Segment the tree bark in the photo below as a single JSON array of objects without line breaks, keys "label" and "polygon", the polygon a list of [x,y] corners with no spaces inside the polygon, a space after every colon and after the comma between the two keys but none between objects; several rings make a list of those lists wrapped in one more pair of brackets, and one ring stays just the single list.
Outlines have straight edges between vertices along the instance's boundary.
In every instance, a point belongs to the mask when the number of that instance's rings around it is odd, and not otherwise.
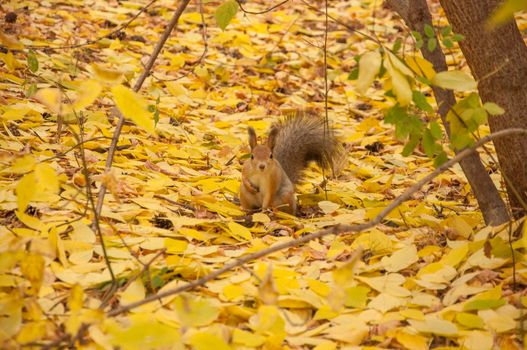
[{"label": "tree bark", "polygon": [[[496,225],[509,221],[509,217],[506,206],[493,182],[480,159],[479,154],[475,153],[460,161],[460,165],[470,185],[483,215],[484,219],[487,224]],[[432,26],[432,18],[426,0],[386,0],[385,2],[389,7],[397,12],[403,19],[411,30],[419,32],[425,37],[424,32],[424,27],[426,23]],[[432,88],[438,107],[438,111],[448,136],[450,136],[450,130],[446,117],[447,113],[456,102],[454,94],[451,90],[447,90],[434,86]],[[438,48],[433,51],[429,51],[425,46],[421,50],[422,56],[433,64],[435,71],[439,72],[448,70],[448,68],[445,57],[442,51]]]},{"label": "tree bark", "polygon": [[[505,115],[489,117],[489,124],[492,132],[514,127],[519,128],[527,128],[527,122],[527,48],[514,20],[492,31],[485,28],[488,19],[502,0],[439,0],[454,31],[465,36],[464,40],[460,42],[460,46],[473,75],[478,82],[478,89],[483,102],[493,102],[505,109]],[[525,215],[527,198],[527,143],[524,137],[518,136],[512,136],[494,142],[501,170],[507,189],[509,199],[514,218]]]}]

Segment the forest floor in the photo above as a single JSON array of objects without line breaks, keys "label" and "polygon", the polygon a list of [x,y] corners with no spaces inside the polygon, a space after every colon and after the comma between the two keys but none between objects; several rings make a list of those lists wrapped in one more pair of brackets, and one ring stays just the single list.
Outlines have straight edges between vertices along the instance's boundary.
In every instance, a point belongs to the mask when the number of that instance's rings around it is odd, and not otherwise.
[{"label": "forest floor", "polygon": [[[274,119],[300,107],[324,111],[324,52],[325,16],[300,0],[288,2],[268,13],[250,14],[240,11],[223,32],[213,18],[219,2],[190,3],[139,93],[159,118],[153,133],[127,119],[120,137],[111,172],[105,173],[105,162],[117,120],[113,112],[116,85],[133,86],[178,3],[166,0],[156,1],[121,31],[114,31],[131,19],[149,1],[4,1],[0,6],[0,45],[11,48],[0,53],[0,342],[3,348],[29,346],[141,349],[173,348],[218,349],[277,348],[306,349],[367,348],[521,349],[525,335],[520,319],[525,319],[527,269],[524,260],[527,239],[513,243],[517,259],[514,271],[509,239],[519,223],[499,228],[486,227],[459,165],[436,177],[373,229],[325,237],[251,261],[199,287],[112,316],[112,310],[196,280],[240,257],[336,224],[358,224],[372,219],[399,195],[434,169],[433,162],[419,148],[408,158],[400,155],[405,143],[395,139],[393,127],[384,123],[383,111],[394,103],[378,81],[361,97],[348,77],[357,64],[355,58],[378,45],[350,28],[375,37],[390,48],[398,37],[404,40],[403,52],[415,54],[404,23],[377,1],[331,1],[328,12],[348,27],[329,20],[327,46],[329,119],[346,148],[348,159],[343,171],[324,185],[321,172],[313,166],[306,173],[305,181],[297,187],[300,209],[299,217],[269,212],[248,215],[239,208],[238,191],[243,160],[249,151],[246,130],[250,125],[262,136]],[[87,192],[95,199],[102,183],[109,188],[99,222],[111,273],[105,260],[99,234],[90,227],[94,216]],[[57,121],[61,95],[77,104],[81,114],[65,113],[62,127]],[[445,51],[452,67],[467,69],[458,47]],[[494,160],[482,151],[482,157],[499,189],[504,191]],[[260,1],[243,3],[244,10],[263,11],[271,3]],[[447,25],[436,3],[432,3],[436,27]],[[113,272],[119,289],[107,299]],[[525,17],[518,17],[520,30],[527,28]],[[90,45],[64,47],[98,39]],[[435,107],[432,95],[427,101]]]}]

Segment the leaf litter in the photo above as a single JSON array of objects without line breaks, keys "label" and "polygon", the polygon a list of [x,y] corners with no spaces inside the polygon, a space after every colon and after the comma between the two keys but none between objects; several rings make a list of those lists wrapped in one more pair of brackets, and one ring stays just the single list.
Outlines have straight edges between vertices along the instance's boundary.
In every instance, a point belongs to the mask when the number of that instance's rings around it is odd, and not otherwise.
[{"label": "leaf litter", "polygon": [[[514,271],[508,233],[519,229],[519,223],[504,228],[486,228],[459,166],[447,171],[390,214],[382,224],[366,232],[331,235],[268,256],[231,271],[197,289],[134,308],[128,313],[110,317],[104,312],[194,281],[238,258],[336,223],[361,223],[373,218],[394,198],[433,169],[433,162],[420,150],[405,158],[401,155],[404,145],[396,140],[380,112],[388,106],[384,91],[348,80],[349,72],[357,65],[353,56],[372,50],[372,43],[331,24],[329,31],[328,64],[330,117],[347,149],[349,160],[340,176],[327,182],[328,198],[320,186],[321,174],[311,167],[298,188],[302,217],[265,213],[246,215],[236,203],[242,161],[248,150],[245,131],[248,124],[260,135],[278,115],[296,108],[323,109],[323,51],[324,17],[299,2],[288,3],[264,15],[237,14],[225,30],[215,27],[216,2],[203,4],[208,54],[200,61],[204,46],[199,4],[190,4],[138,95],[130,90],[177,4],[158,0],[124,30],[112,33],[148,3],[144,2],[13,1],[3,5],[2,46],[17,50],[28,44],[37,48],[28,54],[10,50],[0,53],[0,117],[3,127],[0,133],[0,250],[0,340],[4,348],[61,344],[87,348],[162,349],[191,347],[201,349],[289,348],[293,349],[380,348],[520,349],[520,323],[527,301],[524,293],[513,290],[513,281],[524,285],[526,238],[513,243],[517,265]],[[388,12],[377,7],[377,22],[372,19],[373,2],[350,1],[331,4],[330,13],[392,40],[399,34],[395,27],[397,20]],[[111,281],[101,242],[91,226],[92,216],[85,189],[88,185],[96,192],[103,183],[109,189],[100,218],[102,238],[119,288],[104,309],[98,309]],[[111,172],[105,174],[105,162],[116,121],[112,109],[115,103],[126,118]],[[68,49],[49,50],[36,47],[72,45],[96,38],[103,38],[92,45]],[[386,69],[401,69],[399,58],[391,57]],[[262,10],[269,4],[258,2],[245,5]],[[82,132],[84,157],[77,146]],[[377,66],[377,54],[368,55]],[[151,117],[158,110],[158,122]],[[226,2],[230,12],[234,2]]]}]

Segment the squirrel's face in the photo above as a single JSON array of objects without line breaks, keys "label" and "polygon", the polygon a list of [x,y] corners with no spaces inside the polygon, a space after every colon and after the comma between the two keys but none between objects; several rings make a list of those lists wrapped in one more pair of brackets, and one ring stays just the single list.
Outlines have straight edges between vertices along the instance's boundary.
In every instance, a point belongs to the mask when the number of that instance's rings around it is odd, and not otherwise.
[{"label": "squirrel's face", "polygon": [[252,149],[251,160],[253,168],[259,170],[263,172],[269,167],[273,160],[273,156],[270,148],[265,145],[258,145]]}]

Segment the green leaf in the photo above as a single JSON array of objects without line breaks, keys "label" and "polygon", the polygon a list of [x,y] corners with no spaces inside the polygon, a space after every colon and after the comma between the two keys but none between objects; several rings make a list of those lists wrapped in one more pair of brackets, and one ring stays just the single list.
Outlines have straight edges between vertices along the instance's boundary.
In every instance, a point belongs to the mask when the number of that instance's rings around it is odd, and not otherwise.
[{"label": "green leaf", "polygon": [[26,92],[26,97],[30,97],[34,95],[37,91],[38,89],[36,85],[37,84],[33,84],[35,83],[31,84]]},{"label": "green leaf", "polygon": [[422,47],[424,43],[421,33],[420,33],[416,31],[412,31],[412,35],[413,35],[416,41],[416,45],[415,45],[417,50],[418,50]]},{"label": "green leaf", "polygon": [[27,56],[27,60],[28,66],[31,72],[35,73],[38,70],[39,66],[38,60],[34,51],[32,50],[30,50]]},{"label": "green leaf", "polygon": [[159,111],[156,107],[156,109],[153,116],[154,122],[154,124],[156,127],[159,121]]},{"label": "green leaf", "polygon": [[421,33],[420,33],[416,31],[412,31],[412,34],[417,41],[418,41],[422,40],[422,36]]},{"label": "green leaf", "polygon": [[437,167],[441,166],[443,164],[447,161],[448,161],[448,157],[446,153],[447,152],[442,151],[438,153],[438,154],[434,160],[434,166]]},{"label": "green leaf", "polygon": [[384,65],[382,64],[378,74],[378,78],[383,78],[387,71]]},{"label": "green leaf", "polygon": [[239,7],[238,3],[234,0],[228,0],[217,8],[214,15],[217,23],[219,27],[224,31],[232,19],[233,19],[237,12]]},{"label": "green leaf", "polygon": [[417,116],[406,114],[398,120],[395,125],[396,125],[395,135],[397,139],[401,140],[405,140],[409,136],[411,138],[417,136],[420,138],[422,133],[423,128],[423,124],[421,120]]},{"label": "green leaf", "polygon": [[442,40],[443,45],[447,48],[451,49],[454,45],[453,41],[450,38],[446,38]]},{"label": "green leaf", "polygon": [[402,40],[399,38],[397,38],[393,46],[392,50],[395,54],[396,53],[401,49],[402,44]]},{"label": "green leaf", "polygon": [[494,309],[498,307],[502,306],[506,304],[506,301],[502,299],[476,299],[466,303],[463,308],[464,311],[480,310],[489,309]]},{"label": "green leaf", "polygon": [[463,326],[472,329],[476,328],[483,329],[485,325],[483,321],[479,316],[468,313],[460,312],[461,313],[457,313],[455,318],[458,323]]},{"label": "green leaf", "polygon": [[427,47],[430,52],[432,52],[436,49],[437,45],[437,39],[433,38],[432,38],[428,40],[428,42]]},{"label": "green leaf", "polygon": [[489,114],[494,115],[501,115],[505,113],[505,110],[496,104],[491,102],[488,102],[484,104],[483,107]]},{"label": "green leaf", "polygon": [[465,37],[461,34],[455,34],[452,36],[452,40],[455,42],[458,42],[464,40]]},{"label": "green leaf", "polygon": [[451,26],[449,25],[441,29],[441,35],[445,37],[449,35],[451,32]]},{"label": "green leaf", "polygon": [[431,122],[430,123],[430,132],[434,139],[437,140],[441,139],[443,134],[441,128],[437,122],[433,121]]},{"label": "green leaf", "polygon": [[467,109],[460,109],[461,113],[458,112],[458,114],[465,123],[469,123],[473,118],[473,113],[474,115],[475,108],[469,108]]},{"label": "green leaf", "polygon": [[433,157],[435,150],[435,141],[429,129],[425,129],[424,133],[423,134],[422,145],[426,155],[429,157]]},{"label": "green leaf", "polygon": [[432,113],[433,109],[431,105],[427,102],[426,97],[422,92],[418,91],[413,91],[412,93],[412,97],[413,101],[419,109],[420,109],[426,112]]},{"label": "green leaf", "polygon": [[388,124],[396,124],[402,119],[407,117],[407,114],[406,109],[398,105],[396,105],[387,110],[385,117],[384,122]]},{"label": "green leaf", "polygon": [[448,113],[447,118],[451,123],[460,123],[463,125],[461,129],[464,133],[476,131],[481,124],[485,124],[487,121],[487,112],[482,108],[478,93],[472,93],[457,103],[452,110]]},{"label": "green leaf", "polygon": [[480,98],[478,94],[474,92],[458,102],[454,107],[458,113],[466,109],[471,109],[480,108],[481,106]]},{"label": "green leaf", "polygon": [[156,289],[162,287],[165,283],[161,277],[159,276],[161,275],[155,275],[152,279],[152,287]]},{"label": "green leaf", "polygon": [[458,133],[460,134],[452,135],[451,139],[451,143],[453,147],[457,150],[460,150],[473,144],[475,142],[474,141],[468,133]]},{"label": "green leaf", "polygon": [[473,114],[472,117],[473,121],[479,126],[479,125],[483,125],[487,123],[487,120],[488,116],[487,111],[483,108],[478,108],[476,109],[475,109]]},{"label": "green leaf", "polygon": [[416,80],[424,84],[424,85],[431,86],[432,84],[432,82],[428,79],[426,77],[420,76],[416,76]]},{"label": "green leaf", "polygon": [[353,68],[351,72],[350,72],[348,76],[348,80],[357,80],[359,75],[359,69],[360,68],[357,67]]},{"label": "green leaf", "polygon": [[415,148],[418,144],[420,140],[420,136],[418,135],[413,135],[403,149],[403,150],[401,154],[406,157],[410,155],[411,155]]},{"label": "green leaf", "polygon": [[467,91],[476,89],[477,85],[474,79],[468,74],[464,72],[456,70],[446,71],[437,73],[433,79],[432,83],[437,86],[445,89],[449,89],[459,91]]},{"label": "green leaf", "polygon": [[434,38],[435,34],[434,28],[430,25],[427,22],[424,26],[424,31],[425,35],[429,38]]}]

